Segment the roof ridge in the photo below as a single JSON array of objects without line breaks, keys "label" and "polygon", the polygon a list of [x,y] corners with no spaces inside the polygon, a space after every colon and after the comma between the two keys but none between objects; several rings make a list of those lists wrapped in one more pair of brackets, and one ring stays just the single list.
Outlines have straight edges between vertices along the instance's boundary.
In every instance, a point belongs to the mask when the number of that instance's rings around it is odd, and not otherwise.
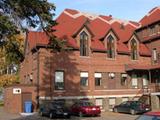
[{"label": "roof ridge", "polygon": [[[111,25],[112,24],[115,22],[123,23],[125,25],[129,24],[133,26],[134,27],[138,28],[140,26],[137,26],[134,24],[129,21],[131,20],[127,20],[110,17],[113,19],[109,20],[105,20],[105,19],[101,17],[101,14],[92,13],[88,12],[84,12],[77,10],[70,9],[66,9],[65,8],[64,13],[75,19],[83,15],[84,16],[90,19],[90,20],[94,20],[98,18],[99,19]],[[74,14],[72,14],[65,10],[72,10],[77,12],[77,13],[73,15]],[[104,15],[103,16],[109,17],[111,16]],[[134,20],[133,22],[135,22]]]},{"label": "roof ridge", "polygon": [[147,15],[145,16],[149,16],[157,10],[159,9],[160,11],[160,6],[158,6],[149,11]]}]

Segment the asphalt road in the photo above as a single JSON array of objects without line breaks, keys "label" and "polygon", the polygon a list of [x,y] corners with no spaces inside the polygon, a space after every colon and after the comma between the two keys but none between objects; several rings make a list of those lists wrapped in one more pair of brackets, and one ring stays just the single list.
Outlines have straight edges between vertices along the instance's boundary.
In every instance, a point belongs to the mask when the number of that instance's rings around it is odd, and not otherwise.
[{"label": "asphalt road", "polygon": [[[99,117],[85,117],[71,116],[71,118],[69,119],[57,118],[59,119],[52,119],[55,120],[135,120],[135,117],[136,119],[139,115],[122,114],[118,113],[108,112],[102,112],[101,116]],[[52,120],[47,117],[41,117],[37,112],[35,115],[29,116],[22,116],[18,114],[11,114],[4,111],[2,107],[0,107],[0,120]]]},{"label": "asphalt road", "polygon": [[[108,112],[104,112],[100,117],[83,117],[73,116],[69,119],[59,118],[53,120],[135,120],[136,117],[137,119],[138,115],[121,114],[117,113]],[[32,116],[22,117],[15,119],[11,119],[14,120],[52,120],[47,117],[41,117],[40,115],[36,114]]]}]

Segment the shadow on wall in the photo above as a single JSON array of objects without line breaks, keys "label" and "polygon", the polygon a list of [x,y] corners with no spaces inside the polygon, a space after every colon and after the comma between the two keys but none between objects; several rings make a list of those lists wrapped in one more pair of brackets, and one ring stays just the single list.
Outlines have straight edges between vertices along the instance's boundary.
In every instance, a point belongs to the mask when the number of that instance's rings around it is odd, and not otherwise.
[{"label": "shadow on wall", "polygon": [[[49,52],[49,50],[48,49],[49,54],[48,54],[44,52],[41,57],[44,57],[44,61],[43,63],[40,61],[42,65],[41,64],[42,68],[40,73],[41,75],[41,80],[39,89],[40,93],[40,96],[44,96],[52,99],[63,99],[67,97],[68,96],[72,97],[73,96],[86,96],[86,93],[80,87],[80,72],[78,68],[79,63],[78,62],[79,55],[72,51],[53,52]],[[55,72],[58,71],[63,71],[64,75],[64,89],[62,90],[55,90]],[[77,58],[76,56],[77,54]]]}]

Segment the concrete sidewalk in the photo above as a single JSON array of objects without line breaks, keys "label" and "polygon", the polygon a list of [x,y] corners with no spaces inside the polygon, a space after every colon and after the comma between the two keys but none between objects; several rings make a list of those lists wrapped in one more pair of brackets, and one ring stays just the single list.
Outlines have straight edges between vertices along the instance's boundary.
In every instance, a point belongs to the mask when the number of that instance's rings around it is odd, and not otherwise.
[{"label": "concrete sidewalk", "polygon": [[10,120],[15,119],[21,117],[19,114],[14,114],[8,113],[4,111],[3,107],[0,107],[0,120]]}]

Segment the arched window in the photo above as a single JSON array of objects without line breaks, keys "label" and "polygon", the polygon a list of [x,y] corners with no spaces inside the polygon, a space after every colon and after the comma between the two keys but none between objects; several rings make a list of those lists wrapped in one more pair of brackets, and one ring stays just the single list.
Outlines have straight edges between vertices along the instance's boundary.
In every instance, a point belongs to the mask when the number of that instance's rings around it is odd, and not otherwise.
[{"label": "arched window", "polygon": [[107,39],[107,57],[110,58],[115,58],[115,40],[114,39],[110,34]]},{"label": "arched window", "polygon": [[80,35],[80,56],[88,56],[89,54],[89,43],[88,38],[89,38],[87,34],[85,34],[87,33],[83,31]]},{"label": "arched window", "polygon": [[133,60],[137,60],[138,58],[138,48],[137,43],[135,39],[132,39],[131,42],[131,59]]}]

